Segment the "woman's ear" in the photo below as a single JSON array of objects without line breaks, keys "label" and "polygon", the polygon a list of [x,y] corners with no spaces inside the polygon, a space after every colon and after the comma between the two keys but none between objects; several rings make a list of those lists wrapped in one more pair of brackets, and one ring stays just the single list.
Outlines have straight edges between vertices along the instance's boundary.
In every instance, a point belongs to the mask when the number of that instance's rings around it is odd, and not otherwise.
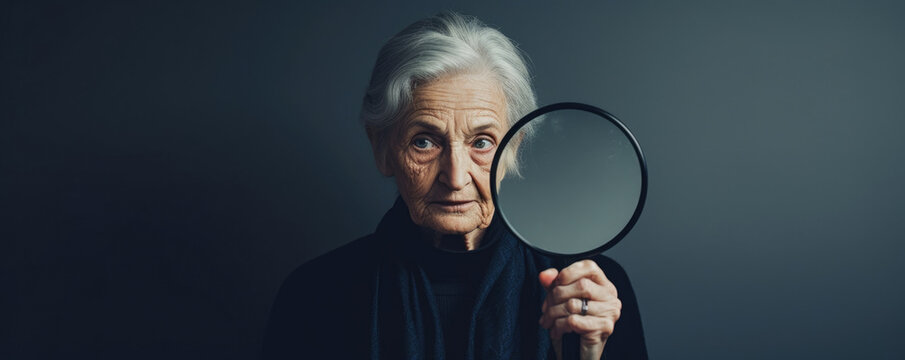
[{"label": "woman's ear", "polygon": [[381,174],[388,177],[394,176],[393,175],[392,169],[388,162],[386,149],[384,145],[379,144],[379,140],[383,137],[378,135],[378,130],[377,130],[370,126],[366,126],[366,131],[372,150],[376,165]]}]

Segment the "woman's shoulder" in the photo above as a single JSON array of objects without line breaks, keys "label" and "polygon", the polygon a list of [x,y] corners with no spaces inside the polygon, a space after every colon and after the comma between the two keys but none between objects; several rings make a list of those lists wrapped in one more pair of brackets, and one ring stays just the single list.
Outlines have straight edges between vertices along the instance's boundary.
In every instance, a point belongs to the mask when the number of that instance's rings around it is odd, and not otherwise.
[{"label": "woman's shoulder", "polygon": [[273,304],[264,337],[264,358],[325,358],[320,355],[328,349],[343,349],[363,354],[367,351],[366,343],[351,341],[341,342],[348,338],[340,335],[348,335],[356,339],[367,339],[366,335],[371,301],[371,283],[379,255],[379,245],[372,234],[358,239],[300,265],[290,273],[280,288]]},{"label": "woman's shoulder", "polygon": [[329,280],[323,275],[328,274],[334,278],[361,278],[370,269],[374,269],[377,262],[380,258],[381,251],[377,237],[373,234],[369,234],[312,259],[296,267],[285,280],[283,287],[295,288],[297,284],[309,286],[322,280]]}]

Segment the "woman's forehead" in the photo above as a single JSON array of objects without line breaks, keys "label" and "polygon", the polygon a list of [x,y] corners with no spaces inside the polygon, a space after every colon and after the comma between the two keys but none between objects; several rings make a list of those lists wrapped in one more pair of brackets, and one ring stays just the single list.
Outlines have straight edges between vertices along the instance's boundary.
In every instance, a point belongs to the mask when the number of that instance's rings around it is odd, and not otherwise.
[{"label": "woman's forehead", "polygon": [[412,94],[412,113],[432,114],[438,116],[446,112],[455,111],[488,112],[495,115],[505,112],[505,97],[500,85],[496,78],[486,73],[465,73],[444,76],[416,87]]},{"label": "woman's forehead", "polygon": [[460,74],[445,76],[417,87],[413,92],[412,104],[403,124],[404,128],[422,128],[433,131],[446,132],[451,126],[457,129],[475,131],[488,128],[501,128],[506,121],[506,106],[505,97],[496,79],[491,76],[482,74]]}]

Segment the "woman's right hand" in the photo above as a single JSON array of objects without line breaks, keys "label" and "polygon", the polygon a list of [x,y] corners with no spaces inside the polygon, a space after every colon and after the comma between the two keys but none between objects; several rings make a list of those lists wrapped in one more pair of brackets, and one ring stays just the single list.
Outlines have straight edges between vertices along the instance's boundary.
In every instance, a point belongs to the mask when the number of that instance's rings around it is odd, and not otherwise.
[{"label": "woman's right hand", "polygon": [[[542,327],[548,329],[558,358],[562,358],[561,346],[562,334],[574,332],[580,335],[580,359],[600,359],[607,339],[614,331],[615,324],[621,313],[622,306],[615,287],[607,278],[595,261],[584,260],[572,264],[561,271],[552,268],[542,271],[539,275],[540,282],[548,292],[542,305],[543,314],[539,321]],[[585,314],[581,314],[582,299],[587,299],[587,309]]]}]

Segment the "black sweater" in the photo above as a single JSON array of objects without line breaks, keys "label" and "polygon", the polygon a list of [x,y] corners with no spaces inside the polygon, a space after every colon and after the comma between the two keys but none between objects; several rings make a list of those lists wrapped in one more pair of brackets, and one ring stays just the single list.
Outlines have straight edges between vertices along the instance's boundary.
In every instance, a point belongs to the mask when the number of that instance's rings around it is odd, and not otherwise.
[{"label": "black sweater", "polygon": [[489,252],[483,251],[464,253],[453,253],[436,250],[426,251],[421,263],[431,283],[434,297],[437,303],[439,316],[444,336],[446,354],[448,359],[461,359],[465,357],[464,352],[467,334],[468,318],[461,315],[471,313],[478,285],[489,261]]}]

